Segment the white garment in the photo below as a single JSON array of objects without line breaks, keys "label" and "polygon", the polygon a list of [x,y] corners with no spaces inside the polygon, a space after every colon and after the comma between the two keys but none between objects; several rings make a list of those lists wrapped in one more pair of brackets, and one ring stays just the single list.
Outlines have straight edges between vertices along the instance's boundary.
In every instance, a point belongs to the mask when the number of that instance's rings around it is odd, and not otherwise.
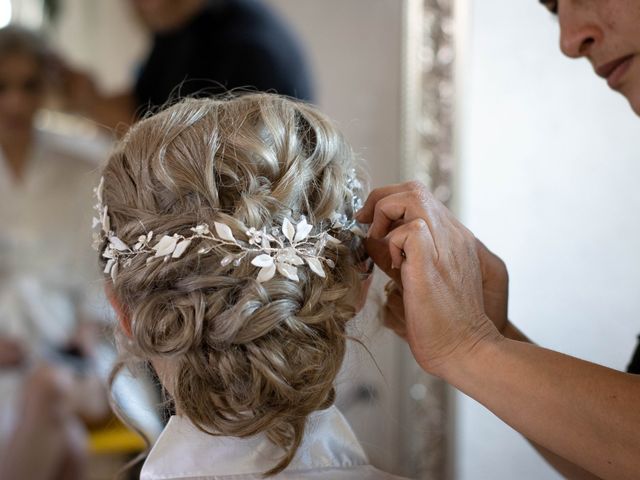
[{"label": "white garment", "polygon": [[[185,416],[172,416],[160,437],[152,449],[142,469],[140,480],[180,479],[185,480],[253,480],[263,478],[262,474],[272,468],[282,456],[282,451],[271,442],[264,433],[247,438],[213,436],[202,432]],[[323,479],[342,480],[390,480],[399,478],[376,469],[370,463],[349,425],[336,407],[332,406],[326,410],[314,413],[309,417],[304,439],[291,464],[281,473],[273,478],[315,480]]]},{"label": "white garment", "polygon": [[15,180],[0,151],[0,334],[10,335],[24,341],[28,348],[44,342],[50,345],[63,345],[74,328],[76,311],[95,304],[95,292],[101,288],[101,277],[97,264],[97,253],[91,249],[91,223],[93,199],[92,189],[97,183],[98,166],[84,154],[80,154],[67,137],[39,130],[35,132],[32,150],[21,181]]},{"label": "white garment", "polygon": [[[97,264],[97,253],[91,249],[91,223],[93,199],[92,189],[97,183],[98,169],[97,160],[89,156],[80,140],[39,130],[35,132],[32,149],[21,181],[16,181],[0,150],[0,334],[19,340],[30,358],[37,358],[49,349],[65,345],[75,329],[78,312],[93,317],[102,297],[102,280]],[[25,373],[25,369],[5,369],[0,374],[0,443],[12,420],[10,415]]]}]

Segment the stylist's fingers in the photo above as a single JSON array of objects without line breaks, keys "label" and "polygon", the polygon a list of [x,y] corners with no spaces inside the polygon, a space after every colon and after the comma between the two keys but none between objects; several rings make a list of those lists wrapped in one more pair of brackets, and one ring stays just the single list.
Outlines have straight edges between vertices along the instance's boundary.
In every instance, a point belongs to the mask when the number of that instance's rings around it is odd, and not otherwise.
[{"label": "stylist's fingers", "polygon": [[397,284],[401,285],[401,281],[400,270],[392,268],[391,257],[389,253],[388,239],[377,239],[367,238],[363,241],[365,242],[365,247],[369,255],[377,267],[381,269],[384,273],[393,279]]},{"label": "stylist's fingers", "polygon": [[375,206],[378,202],[380,200],[390,195],[425,188],[421,183],[413,181],[402,183],[389,185],[372,190],[365,202],[363,206],[356,215],[357,220],[362,223],[372,223]]},{"label": "stylist's fingers", "polygon": [[439,214],[435,212],[428,211],[433,209],[432,200],[429,193],[424,189],[418,189],[389,194],[377,201],[374,208],[372,221],[368,231],[368,235],[373,238],[383,238],[391,229],[392,223],[399,222],[403,223],[418,218],[422,218],[427,221],[430,214]]},{"label": "stylist's fingers", "polygon": [[415,199],[411,192],[402,192],[388,196],[376,203],[371,224],[368,231],[368,237],[375,239],[379,239],[384,238],[391,229],[392,224],[395,222],[401,223],[405,218],[408,206],[413,203]]},{"label": "stylist's fingers", "polygon": [[449,236],[452,231],[458,230],[461,226],[445,206],[425,190],[413,190],[389,195],[378,201],[374,209],[373,222],[370,226],[368,233],[369,238],[384,238],[391,231],[396,229],[400,225],[419,219],[423,221],[429,229],[436,245],[446,245],[449,241]]},{"label": "stylist's fingers", "polygon": [[425,267],[427,263],[432,263],[434,258],[437,259],[438,254],[432,233],[428,225],[427,221],[421,218],[417,218],[394,229],[387,237],[389,243],[388,245],[392,266],[397,269],[400,269],[404,261],[420,269]]}]

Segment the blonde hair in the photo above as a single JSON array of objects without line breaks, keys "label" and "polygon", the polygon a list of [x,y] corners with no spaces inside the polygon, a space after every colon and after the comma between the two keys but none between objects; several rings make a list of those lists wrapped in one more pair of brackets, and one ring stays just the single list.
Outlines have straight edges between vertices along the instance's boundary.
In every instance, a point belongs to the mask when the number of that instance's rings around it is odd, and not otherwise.
[{"label": "blonde hair", "polygon": [[[147,263],[145,258],[135,258],[129,266],[120,270],[113,286],[114,295],[130,319],[131,331],[126,346],[138,359],[169,358],[175,373],[170,388],[177,409],[204,431],[216,434],[244,437],[263,432],[284,451],[283,457],[267,474],[279,473],[291,462],[303,438],[308,414],[332,406],[335,396],[334,381],[345,355],[346,323],[354,317],[362,286],[359,266],[364,251],[361,239],[348,231],[342,231],[342,243],[324,252],[337,265],[322,278],[301,267],[299,283],[277,276],[263,284],[256,281],[256,268],[248,262],[223,266],[219,263],[225,252],[218,249],[207,255],[198,255],[194,247],[181,258]],[[305,215],[311,224],[317,224],[337,211],[353,217],[347,178],[356,163],[351,148],[329,120],[311,106],[274,95],[255,94],[229,99],[187,99],[134,125],[111,156],[104,170],[104,203],[108,206],[112,229],[126,244],[133,244],[140,234],[153,230],[157,235],[189,232],[190,226],[222,220],[240,237],[247,228],[281,224],[283,217]]]}]

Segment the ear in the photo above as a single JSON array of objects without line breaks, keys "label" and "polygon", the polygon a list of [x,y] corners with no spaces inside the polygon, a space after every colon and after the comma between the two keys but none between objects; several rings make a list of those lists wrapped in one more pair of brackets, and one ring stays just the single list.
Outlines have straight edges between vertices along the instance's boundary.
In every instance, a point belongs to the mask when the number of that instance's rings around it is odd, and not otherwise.
[{"label": "ear", "polygon": [[111,281],[105,281],[105,292],[106,296],[115,312],[118,318],[120,326],[125,333],[128,337],[132,337],[131,327],[131,323],[129,314],[125,307],[120,303],[116,297]]}]

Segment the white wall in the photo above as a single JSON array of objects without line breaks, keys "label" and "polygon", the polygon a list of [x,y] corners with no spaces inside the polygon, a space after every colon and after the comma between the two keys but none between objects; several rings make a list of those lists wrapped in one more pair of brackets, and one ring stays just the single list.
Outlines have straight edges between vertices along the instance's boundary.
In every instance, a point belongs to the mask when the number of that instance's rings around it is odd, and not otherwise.
[{"label": "white wall", "polygon": [[[462,0],[461,5],[470,19],[463,46],[459,137],[460,159],[458,203],[463,221],[508,264],[511,277],[510,318],[540,345],[619,369],[625,369],[640,329],[640,188],[640,119],[634,116],[623,98],[610,91],[586,61],[570,61],[558,52],[558,23],[535,1]],[[457,467],[459,479],[558,479],[521,437],[473,401],[459,394],[457,398]]]},{"label": "white wall", "polygon": [[402,0],[272,0],[265,0],[285,18],[305,47],[311,64],[319,106],[336,121],[354,147],[369,164],[372,184],[378,185],[395,181],[399,178],[400,120],[402,25]]}]

